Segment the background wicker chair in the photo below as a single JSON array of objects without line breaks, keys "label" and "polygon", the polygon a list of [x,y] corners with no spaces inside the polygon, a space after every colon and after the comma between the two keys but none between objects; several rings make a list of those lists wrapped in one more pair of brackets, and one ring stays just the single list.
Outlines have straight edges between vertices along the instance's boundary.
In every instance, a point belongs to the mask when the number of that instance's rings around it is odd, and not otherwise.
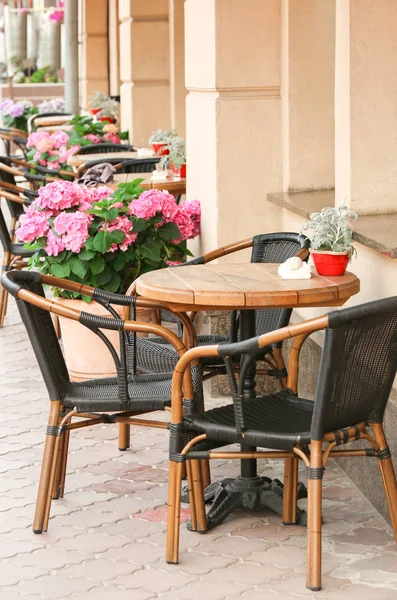
[{"label": "background wicker chair", "polygon": [[26,152],[27,136],[26,132],[18,129],[12,128],[6,128],[2,127],[4,128],[0,128],[0,138],[4,143],[7,156],[11,156],[11,151],[12,147],[11,144],[13,144],[21,151],[23,156],[26,156]]},{"label": "background wicker chair", "polygon": [[[11,188],[15,188],[12,193],[9,189],[2,188],[4,182],[0,181],[0,197],[5,199],[11,216],[10,223],[10,227],[8,227],[3,213],[3,209],[0,205],[0,239],[3,249],[3,255],[2,272],[4,273],[11,269],[21,269],[27,266],[27,259],[33,255],[34,251],[28,250],[24,248],[24,244],[15,243],[15,232],[16,226],[21,215],[24,211],[24,205],[29,202],[23,195],[17,192],[20,188],[7,184]],[[8,294],[5,288],[0,287],[0,328],[3,327],[7,310],[8,298]],[[0,171],[0,176],[2,176],[2,171]]]},{"label": "background wicker chair", "polygon": [[70,171],[49,169],[40,165],[35,165],[19,158],[9,157],[0,157],[0,169],[2,172],[6,172],[14,176],[15,181],[28,181],[32,189],[36,189],[40,185],[45,185],[53,181],[66,177],[70,179],[76,178],[76,174]]},{"label": "background wicker chair", "polygon": [[[171,374],[137,374],[134,359],[135,332],[140,331],[164,336],[180,355],[186,349],[177,336],[162,326],[132,321],[122,321],[111,304],[130,305],[134,317],[135,305],[154,307],[154,303],[109,293],[76,283],[25,271],[11,271],[2,276],[2,286],[17,299],[17,306],[28,334],[51,400],[45,446],[33,528],[35,533],[47,531],[51,499],[63,496],[69,436],[71,430],[77,427],[87,427],[100,423],[126,423],[167,428],[167,423],[137,419],[136,415],[164,409],[170,406]],[[78,321],[96,333],[109,350],[115,362],[117,377],[103,379],[94,379],[77,383],[71,381],[54,328],[50,312]],[[45,298],[43,284],[49,285],[90,296],[108,309],[111,318],[98,317],[63,306]],[[189,376],[184,378],[184,387],[187,397],[202,401],[201,375],[195,367],[192,371],[193,381]],[[119,330],[120,356],[105,334],[103,330]],[[76,423],[71,422],[76,416],[84,419]],[[189,327],[188,319],[183,317],[185,327]]]},{"label": "background wicker chair", "polygon": [[[37,118],[56,117],[64,117],[62,116],[73,118],[73,114],[68,113],[64,112],[47,112],[45,113],[35,114],[30,116],[28,119],[28,132],[32,132],[36,130],[35,122]],[[60,126],[59,129],[62,129],[62,126]]]},{"label": "background wicker chair", "polygon": [[80,150],[76,153],[80,155],[89,154],[100,154],[114,152],[122,153],[123,152],[132,152],[135,148],[131,145],[126,144],[104,143],[100,143],[96,144],[92,144],[80,147]]},{"label": "background wicker chair", "polygon": [[[186,460],[192,515],[192,529],[203,531],[206,527],[203,488],[197,463],[204,458],[252,458],[252,452],[212,452],[210,447],[236,443],[269,448],[271,452],[253,452],[256,458],[285,458],[283,510],[283,522],[287,524],[296,522],[297,509],[296,502],[297,462],[300,457],[308,469],[307,587],[315,591],[321,589],[322,478],[329,457],[376,457],[379,464],[395,536],[397,542],[397,485],[390,452],[382,423],[387,402],[397,370],[397,296],[329,313],[325,316],[279,330],[241,343],[220,345],[207,352],[223,356],[244,355],[246,367],[266,346],[295,336],[291,351],[288,387],[273,395],[249,400],[243,400],[244,373],[242,369],[239,384],[235,389],[233,404],[182,418],[181,384],[184,369],[201,354],[202,348],[194,349],[185,354],[178,363],[173,383],[171,436],[170,441],[170,470],[167,562],[178,562],[179,506],[182,462]],[[325,337],[315,403],[297,396],[299,352],[308,334],[325,328]],[[339,446],[359,440],[369,442],[369,448],[340,450]],[[187,433],[197,436],[183,448],[183,436]]]},{"label": "background wicker chair", "polygon": [[116,169],[117,173],[142,173],[151,172],[156,169],[156,165],[160,160],[160,158],[152,157],[154,158],[130,159],[126,159],[111,157],[113,158],[106,158],[88,161],[79,167],[77,176],[80,177],[85,173],[87,169],[102,163],[105,162],[112,164]]}]

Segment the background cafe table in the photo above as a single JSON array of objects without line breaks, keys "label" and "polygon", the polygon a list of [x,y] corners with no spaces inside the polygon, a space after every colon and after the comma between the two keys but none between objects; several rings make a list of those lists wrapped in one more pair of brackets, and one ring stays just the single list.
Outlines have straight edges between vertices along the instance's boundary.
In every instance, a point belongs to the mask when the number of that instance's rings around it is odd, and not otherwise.
[{"label": "background cafe table", "polygon": [[[309,280],[282,280],[278,274],[278,264],[260,263],[239,264],[219,263],[218,264],[196,265],[158,270],[144,274],[136,282],[136,293],[147,298],[166,302],[173,311],[240,310],[241,327],[240,331],[241,339],[247,339],[255,336],[255,311],[249,309],[299,307],[320,307],[341,306],[352,296],[359,292],[360,282],[354,274],[350,273],[337,277],[325,277],[314,274]],[[208,528],[216,526],[235,508],[265,505],[282,514],[282,486],[263,478],[257,476],[256,460],[241,460],[241,476],[235,480],[213,484],[215,500],[207,516]],[[253,364],[244,384],[244,397],[248,399],[254,397],[255,364]],[[225,489],[230,498],[233,494],[233,502],[225,503],[225,493],[218,495],[219,485]],[[250,446],[243,450],[253,450]]]}]

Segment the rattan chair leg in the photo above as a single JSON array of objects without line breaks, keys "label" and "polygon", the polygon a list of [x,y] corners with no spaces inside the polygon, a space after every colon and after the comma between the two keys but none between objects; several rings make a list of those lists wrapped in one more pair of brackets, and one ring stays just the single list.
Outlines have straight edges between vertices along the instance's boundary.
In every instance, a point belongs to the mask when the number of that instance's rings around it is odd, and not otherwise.
[{"label": "rattan chair leg", "polygon": [[[166,563],[177,564],[178,562],[178,540],[175,540],[175,520],[179,522],[178,511],[176,502],[177,498],[176,488],[178,463],[174,461],[169,461],[168,490],[168,502],[167,525],[166,548]],[[180,488],[181,482],[182,481],[178,482]],[[179,525],[178,527],[178,535],[179,533]]]},{"label": "rattan chair leg", "polygon": [[130,448],[130,424],[120,423],[118,425],[118,447],[120,451],[124,451]]},{"label": "rattan chair leg", "polygon": [[66,430],[63,435],[63,450],[61,458],[61,465],[59,483],[59,498],[63,498],[64,496],[65,482],[66,476],[67,460],[69,447],[70,431]]},{"label": "rattan chair leg", "polygon": [[312,441],[310,445],[310,461],[308,485],[307,548],[307,563],[306,567],[307,571],[306,582],[307,587],[313,591],[319,591],[321,588],[321,559],[322,525],[322,469],[323,465],[322,456],[322,441]]},{"label": "rattan chair leg", "polygon": [[192,479],[196,515],[197,525],[197,531],[203,532],[207,530],[207,522],[205,506],[203,481],[202,476],[201,461],[197,460],[193,460],[191,463]]},{"label": "rattan chair leg", "polygon": [[[44,529],[45,512],[48,498],[51,500],[51,490],[50,483],[51,471],[53,463],[55,444],[57,438],[51,430],[47,429],[47,433],[45,443],[41,471],[40,479],[37,497],[33,528],[34,533],[42,533]],[[60,401],[51,401],[50,412],[48,423],[49,428],[57,426],[59,419],[60,405]]]},{"label": "rattan chair leg", "polygon": [[44,513],[43,530],[47,532],[52,500],[52,491],[56,482],[56,479],[58,471],[58,466],[60,462],[60,456],[61,436],[57,435],[55,439],[54,451],[53,452],[53,457],[50,474],[49,488],[49,492],[47,497],[47,501]]},{"label": "rattan chair leg", "polygon": [[187,479],[188,490],[189,496],[189,502],[191,517],[190,526],[192,531],[197,531],[197,524],[196,509],[194,492],[193,483],[193,477],[191,465],[191,461],[187,460],[185,463],[186,467]]},{"label": "rattan chair leg", "polygon": [[[397,542],[397,486],[396,477],[391,456],[378,460],[378,462],[381,473],[391,520],[396,542]],[[375,439],[379,446],[381,451],[388,449],[387,439],[384,433],[383,426],[380,424],[372,424]]]},{"label": "rattan chair leg", "polygon": [[298,497],[297,499],[298,493],[298,482],[299,458],[293,458],[293,468],[292,472],[293,478],[291,498],[291,523],[297,523],[297,510],[298,508],[297,503]]},{"label": "rattan chair leg", "polygon": [[293,473],[293,458],[285,458],[284,461],[284,475],[283,498],[282,517],[282,521],[284,525],[288,525],[292,524],[292,501]]},{"label": "rattan chair leg", "polygon": [[52,489],[51,495],[52,499],[58,499],[59,497],[60,480],[61,474],[62,458],[63,454],[64,440],[64,432],[60,437],[57,455],[54,459],[56,464],[54,479]]},{"label": "rattan chair leg", "polygon": [[210,462],[209,460],[203,459],[201,461],[200,459],[201,466],[201,470],[202,482],[203,488],[204,488],[208,487],[211,483]]},{"label": "rattan chair leg", "polygon": [[[8,293],[5,288],[0,285],[0,328],[4,327],[3,326],[7,308]],[[9,252],[5,252],[3,258],[2,273],[5,273],[8,269],[10,264],[11,256]]]}]

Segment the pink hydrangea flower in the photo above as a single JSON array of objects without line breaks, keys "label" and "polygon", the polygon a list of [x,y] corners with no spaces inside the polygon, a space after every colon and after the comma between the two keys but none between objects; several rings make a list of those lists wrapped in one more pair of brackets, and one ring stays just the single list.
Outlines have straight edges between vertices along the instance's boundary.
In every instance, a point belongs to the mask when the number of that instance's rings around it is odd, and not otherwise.
[{"label": "pink hydrangea flower", "polygon": [[114,133],[108,132],[103,136],[105,141],[116,144],[120,144],[121,142],[121,140],[118,135]]},{"label": "pink hydrangea flower", "polygon": [[98,202],[110,196],[114,193],[112,189],[106,186],[98,186],[100,187],[90,188],[90,193],[92,197],[92,202]]},{"label": "pink hydrangea flower", "polygon": [[179,265],[183,263],[180,261],[167,261],[167,265],[170,267],[174,267]]},{"label": "pink hydrangea flower", "polygon": [[161,213],[165,222],[170,222],[174,220],[174,216],[177,214],[178,208],[174,197],[166,191],[154,190],[147,190],[141,194],[139,198],[133,201],[129,205],[129,213],[134,215],[139,218],[148,219],[155,216],[156,214]]},{"label": "pink hydrangea flower", "polygon": [[62,210],[79,205],[82,197],[82,192],[80,187],[75,183],[67,181],[55,181],[39,189],[39,196],[36,201],[37,206],[43,209],[51,209]]},{"label": "pink hydrangea flower", "polygon": [[199,200],[194,200],[192,201],[187,201],[180,205],[174,218],[174,222],[178,227],[181,233],[181,238],[177,240],[174,240],[174,243],[178,243],[183,240],[192,239],[199,235],[200,231],[200,223],[201,213]]},{"label": "pink hydrangea flower", "polygon": [[65,249],[70,250],[76,253],[80,252],[89,236],[88,228],[92,221],[92,216],[79,212],[69,213],[63,212],[56,217],[53,224],[55,232],[59,234],[63,234],[62,239],[65,245]]},{"label": "pink hydrangea flower", "polygon": [[53,147],[57,149],[67,145],[69,140],[69,137],[67,133],[63,131],[58,131],[52,134],[52,139]]},{"label": "pink hydrangea flower", "polygon": [[127,234],[123,242],[119,245],[119,249],[123,252],[127,250],[130,245],[135,242],[139,234],[135,233],[129,233],[131,234]]},{"label": "pink hydrangea flower", "polygon": [[27,148],[34,147],[39,153],[46,153],[53,149],[53,144],[51,136],[48,132],[37,131],[30,134],[27,141]]},{"label": "pink hydrangea flower", "polygon": [[56,256],[65,249],[65,244],[62,238],[57,236],[50,229],[47,236],[47,244],[45,250],[49,256]]},{"label": "pink hydrangea flower", "polygon": [[25,242],[31,242],[38,238],[45,236],[49,229],[49,225],[47,216],[41,212],[29,207],[31,210],[20,218],[20,226],[16,232],[16,234],[19,240]]},{"label": "pink hydrangea flower", "polygon": [[85,138],[86,139],[90,141],[95,144],[103,142],[99,136],[90,133],[84,136]]}]

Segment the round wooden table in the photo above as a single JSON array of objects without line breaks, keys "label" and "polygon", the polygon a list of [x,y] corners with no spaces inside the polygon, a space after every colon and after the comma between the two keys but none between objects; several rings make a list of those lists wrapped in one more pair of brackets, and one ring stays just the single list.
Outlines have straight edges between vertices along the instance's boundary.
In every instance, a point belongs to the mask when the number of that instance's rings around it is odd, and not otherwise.
[{"label": "round wooden table", "polygon": [[[284,280],[277,274],[278,264],[260,263],[237,264],[220,263],[214,264],[185,266],[154,271],[142,275],[136,282],[136,293],[147,298],[164,302],[175,312],[234,309],[240,311],[240,339],[255,337],[255,309],[270,308],[324,307],[341,306],[352,296],[358,293],[360,289],[359,279],[351,273],[336,277],[324,277],[314,273],[310,279],[299,280],[295,279]],[[235,480],[227,480],[210,485],[215,500],[207,516],[208,528],[214,527],[223,521],[230,512],[240,507],[268,506],[282,515],[282,485],[257,476],[256,460],[241,460],[241,476]],[[255,396],[255,362],[253,361],[244,383],[244,398],[249,399]],[[297,497],[303,497],[306,488],[300,484],[300,492]],[[241,444],[243,450],[253,450]],[[300,523],[304,524],[303,512]],[[210,495],[206,489],[206,498]]]},{"label": "round wooden table", "polygon": [[139,295],[166,302],[175,312],[234,309],[239,310],[261,308],[341,306],[352,296],[359,292],[360,286],[358,278],[351,273],[336,277],[324,277],[314,273],[310,279],[300,280],[283,280],[278,274],[278,264],[260,263],[236,264],[224,263],[212,264],[195,265],[164,269],[150,272],[143,275],[136,281],[136,290]]}]

